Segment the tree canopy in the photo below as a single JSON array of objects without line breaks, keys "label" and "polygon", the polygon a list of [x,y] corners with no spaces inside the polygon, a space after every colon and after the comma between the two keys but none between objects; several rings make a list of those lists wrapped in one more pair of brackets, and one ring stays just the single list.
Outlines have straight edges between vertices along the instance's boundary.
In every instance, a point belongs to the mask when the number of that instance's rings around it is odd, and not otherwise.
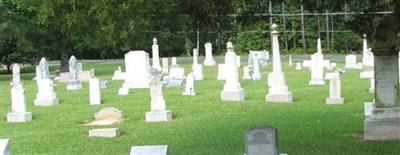
[{"label": "tree canopy", "polygon": [[[225,49],[226,42],[233,41],[237,52],[241,53],[250,50],[270,49],[270,21],[278,24],[281,35],[280,39],[283,52],[300,53],[310,53],[315,51],[316,38],[321,37],[326,52],[339,53],[361,50],[362,34],[366,33],[370,42],[374,42],[375,30],[383,16],[399,7],[399,0],[357,0],[353,1],[341,0],[334,1],[262,0],[150,0],[136,0],[132,1],[118,0],[95,0],[87,1],[65,0],[0,0],[0,49],[2,62],[22,62],[23,56],[28,58],[46,56],[52,59],[61,59],[61,71],[66,71],[68,57],[73,54],[79,58],[92,59],[122,58],[125,53],[130,50],[144,50],[150,53],[153,36],[157,38],[159,43],[161,56],[177,56],[186,54],[196,47],[197,30],[200,35],[200,54],[204,52],[204,43],[209,42],[213,43],[215,54],[222,54]],[[304,15],[304,24],[302,25],[302,15]],[[304,38],[302,29],[304,26]]]}]

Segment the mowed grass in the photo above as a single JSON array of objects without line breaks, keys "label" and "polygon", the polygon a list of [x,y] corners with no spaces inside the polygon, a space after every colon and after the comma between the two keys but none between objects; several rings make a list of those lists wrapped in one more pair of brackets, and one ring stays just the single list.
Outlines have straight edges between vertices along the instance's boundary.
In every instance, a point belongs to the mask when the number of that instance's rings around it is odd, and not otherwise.
[{"label": "mowed grass", "polygon": [[[290,155],[333,154],[355,154],[359,155],[396,154],[400,153],[400,141],[382,141],[374,142],[362,140],[363,126],[363,102],[373,100],[373,95],[368,92],[369,80],[359,79],[359,71],[350,71],[342,75],[342,95],[345,99],[345,105],[325,105],[325,99],[329,93],[329,82],[324,86],[309,86],[310,73],[305,69],[298,71],[294,70],[295,66],[288,66],[287,62],[283,62],[283,67],[286,77],[286,82],[294,96],[294,103],[290,104],[280,103],[267,103],[264,98],[267,93],[267,75],[271,70],[271,65],[266,69],[262,69],[264,79],[259,81],[240,80],[245,92],[245,102],[224,102],[220,100],[220,95],[224,82],[216,80],[218,66],[204,67],[205,81],[196,81],[196,96],[181,96],[183,89],[163,88],[164,94],[168,109],[172,110],[174,120],[170,122],[148,123],[144,121],[144,114],[150,110],[150,97],[148,89],[135,89],[127,96],[117,96],[118,88],[122,85],[122,81],[111,81],[112,74],[119,64],[84,64],[84,70],[95,68],[97,77],[104,80],[110,80],[111,88],[102,90],[102,105],[94,106],[89,105],[88,82],[83,83],[84,89],[76,91],[66,91],[66,84],[57,83],[55,88],[61,104],[51,107],[42,107],[32,106],[37,91],[36,82],[31,80],[35,73],[24,73],[22,77],[26,91],[26,97],[29,111],[33,113],[33,121],[25,123],[6,123],[6,114],[11,110],[10,87],[9,82],[11,75],[0,75],[0,138],[8,138],[12,140],[12,154],[50,154],[95,154],[114,155],[129,154],[132,145],[146,145],[167,144],[170,155],[240,155],[244,153],[244,129],[261,125],[267,125],[278,129],[279,150]],[[93,118],[94,113],[105,107],[115,107],[123,111],[126,119],[118,125],[106,127],[119,127],[122,131],[122,136],[113,139],[101,138],[88,138],[88,130],[94,128],[105,128],[83,126],[82,122]],[[184,65],[187,74],[191,65]]]}]

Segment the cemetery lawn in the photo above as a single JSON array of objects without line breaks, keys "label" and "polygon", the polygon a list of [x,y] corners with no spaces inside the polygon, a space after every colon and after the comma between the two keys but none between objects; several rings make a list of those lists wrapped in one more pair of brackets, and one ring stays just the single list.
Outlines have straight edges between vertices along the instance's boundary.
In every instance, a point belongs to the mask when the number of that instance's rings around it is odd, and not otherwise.
[{"label": "cemetery lawn", "polygon": [[[368,92],[369,80],[359,78],[359,71],[350,71],[342,75],[342,95],[345,99],[345,105],[325,105],[325,99],[329,93],[329,82],[324,86],[308,86],[310,75],[306,68],[300,71],[294,71],[295,66],[288,66],[285,61],[283,67],[289,89],[294,94],[294,103],[290,104],[274,103],[266,103],[265,98],[267,91],[267,75],[271,70],[271,66],[262,70],[264,79],[260,81],[241,81],[242,86],[245,90],[245,102],[220,102],[220,92],[223,87],[224,81],[216,81],[217,66],[209,67],[204,67],[205,81],[196,81],[196,96],[181,96],[183,89],[163,88],[168,110],[172,110],[174,120],[170,122],[156,123],[145,123],[144,118],[145,113],[150,110],[149,89],[135,89],[127,96],[118,96],[117,92],[123,81],[111,81],[112,74],[119,64],[83,64],[85,71],[93,67],[96,71],[96,76],[104,80],[110,80],[111,88],[102,90],[102,105],[94,106],[89,106],[88,89],[88,82],[83,83],[84,89],[76,91],[66,91],[66,84],[57,83],[56,88],[57,95],[60,100],[60,104],[52,107],[42,107],[32,106],[37,91],[36,82],[31,80],[34,76],[33,69],[21,75],[26,91],[27,110],[33,113],[33,121],[25,123],[6,123],[6,114],[11,110],[10,87],[9,82],[12,75],[0,74],[0,138],[10,138],[12,142],[12,151],[14,155],[25,154],[46,154],[50,155],[59,154],[95,154],[114,155],[129,154],[132,145],[146,145],[167,144],[170,155],[242,155],[244,151],[244,129],[261,125],[267,125],[278,129],[279,150],[290,155],[335,154],[373,155],[380,154],[398,154],[400,150],[400,141],[362,141],[364,115],[363,110],[364,102],[373,100],[373,95]],[[82,123],[93,118],[94,113],[105,107],[115,107],[122,110],[126,119],[120,124],[106,127],[117,127],[121,129],[122,135],[114,139],[100,138],[88,138],[89,129],[105,127],[93,127],[83,126]],[[187,74],[191,65],[184,65]],[[58,67],[51,67],[52,72]]]}]

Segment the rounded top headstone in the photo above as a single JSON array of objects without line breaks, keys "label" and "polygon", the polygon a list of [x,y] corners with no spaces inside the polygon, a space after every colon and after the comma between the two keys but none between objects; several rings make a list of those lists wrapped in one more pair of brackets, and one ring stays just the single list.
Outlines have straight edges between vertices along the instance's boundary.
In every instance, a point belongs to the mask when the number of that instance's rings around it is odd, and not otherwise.
[{"label": "rounded top headstone", "polygon": [[229,49],[233,48],[233,44],[230,42],[227,43],[227,48]]},{"label": "rounded top headstone", "polygon": [[40,61],[40,64],[42,64],[46,63],[46,60],[43,56]]},{"label": "rounded top headstone", "polygon": [[271,25],[271,29],[274,31],[276,31],[276,30],[278,26],[274,23]]},{"label": "rounded top headstone", "polygon": [[157,44],[157,39],[155,38],[153,38],[153,44]]},{"label": "rounded top headstone", "polygon": [[73,55],[72,55],[69,60],[70,61],[76,61],[76,57]]}]

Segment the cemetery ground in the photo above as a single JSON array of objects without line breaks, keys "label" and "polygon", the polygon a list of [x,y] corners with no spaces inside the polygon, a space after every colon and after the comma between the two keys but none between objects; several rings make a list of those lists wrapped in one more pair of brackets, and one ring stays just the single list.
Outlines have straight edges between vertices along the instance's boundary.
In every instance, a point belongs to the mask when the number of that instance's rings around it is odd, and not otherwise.
[{"label": "cemetery ground", "polygon": [[[262,125],[267,125],[278,129],[279,150],[290,155],[309,154],[398,154],[400,150],[400,141],[364,141],[362,136],[364,128],[364,102],[373,100],[373,94],[368,92],[370,81],[366,79],[359,79],[359,70],[352,70],[341,75],[342,87],[342,95],[345,99],[345,105],[325,105],[325,99],[329,94],[329,83],[323,86],[309,86],[310,74],[306,67],[299,71],[295,71],[295,66],[288,66],[286,62],[282,62],[288,88],[293,94],[294,103],[266,103],[265,98],[267,91],[267,75],[271,70],[271,66],[262,70],[264,79],[259,81],[240,80],[242,85],[245,90],[245,102],[224,102],[220,100],[220,92],[223,87],[224,81],[217,81],[217,66],[208,67],[204,66],[205,81],[196,81],[196,96],[181,96],[183,88],[163,88],[164,97],[167,105],[167,109],[172,110],[173,118],[172,122],[148,123],[144,121],[145,113],[150,110],[150,98],[148,89],[131,89],[129,96],[118,96],[117,93],[123,81],[111,81],[112,74],[119,64],[84,64],[84,70],[95,69],[97,78],[110,81],[111,88],[102,90],[102,104],[97,106],[89,105],[88,82],[83,82],[83,89],[75,91],[66,91],[66,84],[56,83],[56,92],[61,104],[49,107],[43,107],[33,106],[33,101],[37,92],[36,82],[31,80],[35,74],[33,69],[27,70],[23,68],[21,77],[23,81],[26,92],[28,111],[33,113],[33,121],[24,123],[6,123],[6,114],[11,110],[10,83],[11,75],[0,74],[0,138],[10,138],[12,142],[12,153],[17,154],[128,154],[132,145],[151,145],[164,144],[168,145],[169,154],[176,155],[224,155],[239,155],[244,153],[244,129]],[[93,114],[104,107],[115,107],[124,112],[125,120],[119,124],[107,127],[117,127],[121,129],[122,135],[116,138],[88,138],[88,129],[105,128],[97,126],[83,126],[84,122],[93,118]],[[186,75],[192,65],[184,64]],[[52,66],[51,72],[59,68]],[[241,80],[242,75],[242,67],[239,75]],[[340,63],[341,68],[345,64]]]}]

